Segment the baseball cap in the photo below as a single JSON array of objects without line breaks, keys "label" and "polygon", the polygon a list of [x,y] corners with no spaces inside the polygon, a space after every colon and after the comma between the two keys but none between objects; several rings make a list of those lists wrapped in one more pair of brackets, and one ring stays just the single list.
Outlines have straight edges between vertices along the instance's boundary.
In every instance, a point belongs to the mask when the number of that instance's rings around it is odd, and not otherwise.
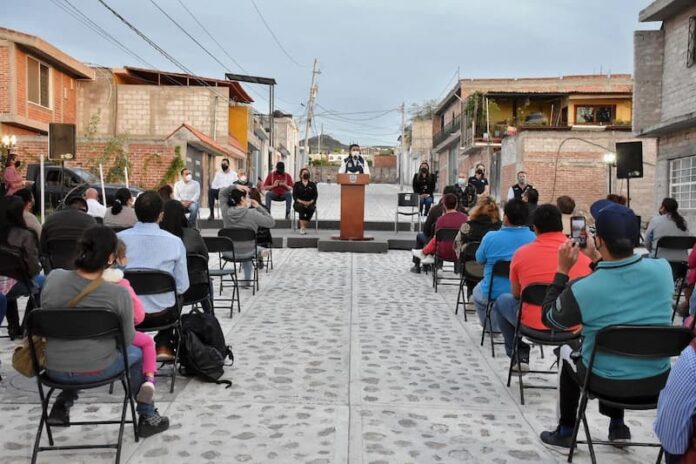
[{"label": "baseball cap", "polygon": [[604,199],[596,202],[590,207],[590,212],[595,219],[595,223],[597,235],[604,239],[613,241],[621,239],[629,239],[634,241],[639,234],[639,225],[637,217],[632,210],[622,205]]}]

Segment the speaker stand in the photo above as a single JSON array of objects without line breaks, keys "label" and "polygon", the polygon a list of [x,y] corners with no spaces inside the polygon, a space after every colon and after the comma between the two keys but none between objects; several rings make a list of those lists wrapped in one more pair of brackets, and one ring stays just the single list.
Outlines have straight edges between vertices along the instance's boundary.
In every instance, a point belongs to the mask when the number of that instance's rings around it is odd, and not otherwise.
[{"label": "speaker stand", "polygon": [[627,207],[630,208],[631,197],[630,194],[630,178],[629,176],[626,180],[627,182]]}]

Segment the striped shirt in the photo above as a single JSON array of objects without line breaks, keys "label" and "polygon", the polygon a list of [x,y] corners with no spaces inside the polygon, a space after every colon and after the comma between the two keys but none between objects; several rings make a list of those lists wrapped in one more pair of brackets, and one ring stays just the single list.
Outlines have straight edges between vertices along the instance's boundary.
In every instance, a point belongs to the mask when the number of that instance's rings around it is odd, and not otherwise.
[{"label": "striped shirt", "polygon": [[693,417],[696,413],[696,352],[691,345],[684,349],[672,368],[665,387],[660,394],[658,404],[657,417],[653,425],[654,430],[665,450],[672,455],[683,455],[688,450],[693,432]]}]

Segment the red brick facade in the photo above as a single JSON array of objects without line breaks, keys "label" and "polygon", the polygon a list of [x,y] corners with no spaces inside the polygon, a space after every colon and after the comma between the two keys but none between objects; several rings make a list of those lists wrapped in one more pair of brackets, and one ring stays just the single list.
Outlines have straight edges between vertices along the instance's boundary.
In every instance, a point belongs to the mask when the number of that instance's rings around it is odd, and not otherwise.
[{"label": "red brick facade", "polygon": [[396,156],[388,155],[374,155],[373,166],[376,168],[396,168]]}]

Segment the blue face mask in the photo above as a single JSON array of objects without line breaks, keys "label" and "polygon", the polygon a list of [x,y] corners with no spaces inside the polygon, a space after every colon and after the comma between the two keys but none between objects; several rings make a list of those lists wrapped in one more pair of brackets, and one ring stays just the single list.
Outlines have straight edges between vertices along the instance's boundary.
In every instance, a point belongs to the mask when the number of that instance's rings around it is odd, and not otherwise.
[{"label": "blue face mask", "polygon": [[121,265],[116,262],[113,262],[115,263],[111,266],[113,269],[117,269],[123,271],[127,270],[126,269],[126,266]]}]

